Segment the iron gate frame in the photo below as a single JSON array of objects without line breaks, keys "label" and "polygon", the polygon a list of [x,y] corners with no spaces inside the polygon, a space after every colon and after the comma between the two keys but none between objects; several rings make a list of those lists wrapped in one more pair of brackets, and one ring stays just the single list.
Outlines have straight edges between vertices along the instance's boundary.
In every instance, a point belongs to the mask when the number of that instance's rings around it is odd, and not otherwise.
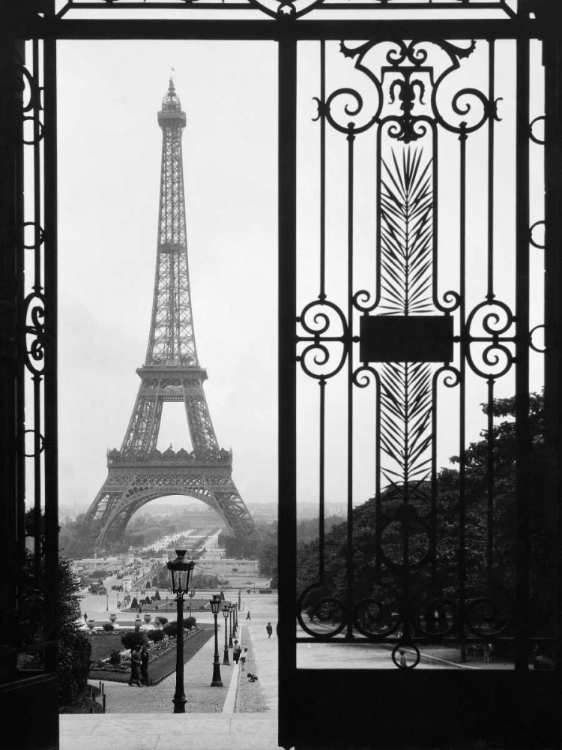
[{"label": "iron gate frame", "polygon": [[[550,673],[537,675],[521,666],[512,673],[487,676],[460,674],[419,675],[408,683],[400,670],[376,676],[347,670],[316,672],[296,669],[296,390],[297,358],[296,321],[297,111],[297,48],[300,41],[424,39],[542,39],[546,66],[545,253],[546,285],[546,353],[545,385],[550,442],[550,497],[561,497],[562,377],[562,265],[557,249],[562,239],[559,208],[562,197],[562,40],[561,11],[556,0],[520,0],[519,16],[502,20],[300,20],[294,15],[281,15],[273,20],[76,20],[55,16],[53,0],[25,0],[5,5],[0,15],[3,25],[2,83],[7,89],[14,71],[10,54],[27,39],[44,41],[44,102],[46,134],[44,163],[45,241],[45,321],[38,331],[45,349],[45,532],[50,586],[56,583],[57,465],[57,374],[56,367],[57,295],[56,237],[57,205],[56,82],[56,43],[64,40],[155,39],[233,41],[258,40],[277,42],[279,46],[279,153],[278,186],[279,243],[278,247],[279,339],[279,543],[285,554],[279,572],[279,745],[289,748],[405,745],[408,741],[426,744],[447,735],[465,741],[490,705],[489,701],[498,696],[506,710],[496,710],[490,738],[529,748],[535,719],[550,722],[552,742],[562,739],[556,704],[562,695],[562,658]],[[8,138],[2,142],[4,158],[11,144],[13,154],[7,158],[8,178],[2,205],[4,233],[3,275],[16,284],[4,290],[4,304],[25,310],[20,265],[23,230],[23,198],[21,184],[22,136],[18,125],[8,123]],[[10,420],[25,429],[21,394],[11,403],[3,404],[7,417],[2,426],[2,439],[7,447],[4,468],[10,495],[5,518],[13,527],[16,506],[21,509],[22,438],[11,433]],[[0,375],[4,400],[22,380],[24,354],[21,319],[7,314],[0,320],[3,357]],[[558,545],[558,641],[562,633],[562,545]],[[420,692],[448,696],[449,711],[444,717],[444,704],[419,703]],[[372,721],[373,679],[381,679],[377,721]],[[2,562],[9,563],[21,540],[17,536],[5,546]],[[367,697],[363,720],[350,721],[351,712]],[[53,648],[44,681],[56,676]],[[501,725],[515,711],[521,712],[519,725]],[[518,224],[519,242],[529,229],[523,214]],[[562,540],[562,515],[557,509],[557,538]],[[520,524],[525,527],[524,504],[519,500]],[[526,408],[524,398],[517,407],[524,423]],[[458,708],[458,701],[473,703],[473,711]],[[4,113],[9,110],[9,97],[3,100]],[[522,564],[529,549],[522,544]],[[396,712],[396,692],[400,694],[398,718]],[[539,679],[542,704],[536,700]],[[151,4],[127,3],[149,9]],[[436,721],[442,722],[438,734],[434,730]],[[400,731],[396,731],[397,718],[402,722]],[[7,361],[17,359],[16,369]]]}]

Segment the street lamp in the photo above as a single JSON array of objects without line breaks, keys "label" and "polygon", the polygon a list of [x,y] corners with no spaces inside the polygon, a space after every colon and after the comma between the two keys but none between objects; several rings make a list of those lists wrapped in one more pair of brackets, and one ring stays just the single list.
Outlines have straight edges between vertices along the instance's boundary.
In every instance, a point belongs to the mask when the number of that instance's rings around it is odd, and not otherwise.
[{"label": "street lamp", "polygon": [[176,682],[175,692],[173,700],[174,706],[174,713],[185,713],[185,706],[186,700],[184,691],[183,624],[183,595],[188,591],[191,574],[195,565],[193,561],[187,562],[185,558],[186,550],[176,550],[176,560],[167,562],[167,567],[170,573],[170,585],[172,592],[176,595],[177,609],[177,629]]},{"label": "street lamp", "polygon": [[234,635],[236,636],[238,628],[238,606],[236,603],[233,605],[234,611]]},{"label": "street lamp", "polygon": [[232,623],[233,607],[231,603],[229,606],[229,648],[233,648],[232,629]]},{"label": "street lamp", "polygon": [[193,589],[192,588],[189,594],[190,600],[190,618],[192,615],[192,601],[195,593]]},{"label": "street lamp", "polygon": [[220,608],[220,601],[221,603],[220,595],[214,594],[212,599],[210,601],[211,610],[214,616],[215,634],[215,646],[213,666],[213,673],[211,686],[224,686],[221,678],[219,657],[218,642],[217,616]]},{"label": "street lamp", "polygon": [[227,639],[229,610],[229,605],[225,604],[224,603],[222,613],[223,613],[225,629],[225,641],[224,650],[223,665],[227,665],[230,666],[228,647]]}]

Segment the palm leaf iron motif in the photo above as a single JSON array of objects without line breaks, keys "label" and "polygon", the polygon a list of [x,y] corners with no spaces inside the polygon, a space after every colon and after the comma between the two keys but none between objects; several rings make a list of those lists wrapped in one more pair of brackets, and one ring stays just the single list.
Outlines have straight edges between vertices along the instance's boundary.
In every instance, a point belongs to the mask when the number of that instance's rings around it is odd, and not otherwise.
[{"label": "palm leaf iron motif", "polygon": [[[405,644],[416,653],[416,664],[419,653],[411,641],[410,572],[428,559],[431,550],[426,547],[420,554],[419,539],[429,540],[429,491],[432,469],[433,364],[401,361],[381,364],[379,372],[380,407],[378,414],[380,447],[379,477],[377,497],[377,553],[382,564],[401,590],[400,595],[392,585],[400,614],[401,634],[393,655],[394,662],[401,667],[400,650]],[[379,246],[380,296],[377,308],[381,315],[403,317],[435,314],[432,295],[433,269],[433,213],[434,209],[433,158],[426,156],[422,146],[397,145],[388,159],[382,159],[379,204]],[[379,566],[380,584],[387,578]],[[394,623],[397,632],[399,623],[397,619]]]},{"label": "palm leaf iron motif", "polygon": [[[393,150],[391,163],[383,161],[384,175],[382,179],[379,210],[380,242],[381,296],[378,308],[383,315],[420,315],[432,313],[433,196],[431,169],[432,159],[424,159],[423,148],[403,147],[399,157]],[[427,454],[431,441],[431,422],[432,406],[431,389],[432,367],[425,363],[387,363],[381,367],[381,420],[380,429],[381,447],[386,459],[382,461],[381,472],[387,483],[403,496],[404,502],[408,503],[411,484],[426,481],[430,471],[430,458]]]}]

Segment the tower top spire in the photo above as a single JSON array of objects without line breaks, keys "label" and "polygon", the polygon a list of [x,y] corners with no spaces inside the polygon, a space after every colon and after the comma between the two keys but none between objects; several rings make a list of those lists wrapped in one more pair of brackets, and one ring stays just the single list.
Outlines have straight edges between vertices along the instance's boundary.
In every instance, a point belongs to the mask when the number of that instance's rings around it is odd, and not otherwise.
[{"label": "tower top spire", "polygon": [[177,95],[173,79],[173,75],[174,69],[172,68],[170,76],[168,90],[162,101],[162,108],[158,113],[158,122],[162,128],[171,125],[185,127],[186,121],[186,116],[181,107],[181,102],[179,96]]}]

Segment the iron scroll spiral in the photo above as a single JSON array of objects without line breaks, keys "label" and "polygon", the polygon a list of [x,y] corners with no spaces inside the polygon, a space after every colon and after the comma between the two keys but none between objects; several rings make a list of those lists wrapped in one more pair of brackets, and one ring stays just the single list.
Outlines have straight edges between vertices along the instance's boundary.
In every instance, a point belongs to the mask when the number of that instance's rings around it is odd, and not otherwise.
[{"label": "iron scroll spiral", "polygon": [[[297,357],[303,370],[309,377],[320,380],[333,377],[342,369],[346,361],[349,347],[349,331],[346,319],[340,308],[335,304],[324,299],[314,301],[306,306],[297,320],[309,336],[297,336],[297,342],[310,342]],[[334,366],[329,367],[332,354],[329,348],[329,344],[342,346],[339,359]],[[334,336],[327,335],[334,324],[342,327]],[[330,312],[336,315],[331,317]]]},{"label": "iron scroll spiral", "polygon": [[339,619],[339,624],[331,629],[323,632],[319,632],[311,629],[304,621],[302,615],[302,611],[306,601],[307,596],[316,589],[322,587],[323,583],[317,582],[304,589],[297,599],[297,620],[302,629],[307,633],[320,640],[327,640],[334,637],[344,630],[346,626],[348,617],[346,607],[337,597],[327,596],[322,597],[311,606],[313,611],[312,618],[316,618],[321,624],[327,623],[329,619],[334,622],[336,615]]},{"label": "iron scroll spiral", "polygon": [[32,292],[25,300],[26,319],[27,323],[25,327],[26,341],[25,359],[27,368],[36,376],[41,376],[44,370],[45,344],[46,339],[44,322],[45,316],[45,300],[44,295],[40,292]]},{"label": "iron scroll spiral", "polygon": [[[478,375],[484,378],[500,378],[510,370],[514,361],[514,355],[504,342],[513,341],[513,337],[504,336],[514,324],[514,316],[507,304],[497,300],[486,300],[475,307],[468,316],[466,325],[468,336],[467,360],[472,370]],[[471,348],[476,343],[484,344],[485,348],[481,354],[481,361],[477,364]],[[485,334],[479,336],[474,333],[479,323],[480,330]]]}]

